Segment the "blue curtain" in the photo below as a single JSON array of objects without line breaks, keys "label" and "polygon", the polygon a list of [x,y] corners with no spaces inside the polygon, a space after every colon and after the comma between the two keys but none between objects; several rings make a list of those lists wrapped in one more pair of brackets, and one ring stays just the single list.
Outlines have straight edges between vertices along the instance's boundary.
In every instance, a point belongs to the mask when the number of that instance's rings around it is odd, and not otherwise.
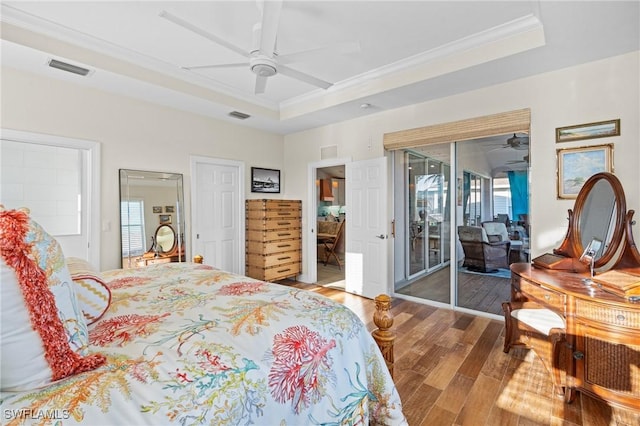
[{"label": "blue curtain", "polygon": [[528,180],[527,171],[508,171],[507,173],[509,181],[512,201],[512,208],[513,220],[518,220],[520,214],[528,214],[529,210],[528,185]]}]

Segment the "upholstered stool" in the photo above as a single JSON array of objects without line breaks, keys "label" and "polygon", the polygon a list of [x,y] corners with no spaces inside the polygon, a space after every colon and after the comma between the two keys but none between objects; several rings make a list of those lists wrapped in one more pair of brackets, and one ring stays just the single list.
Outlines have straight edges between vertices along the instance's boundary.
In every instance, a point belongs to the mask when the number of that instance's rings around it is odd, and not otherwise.
[{"label": "upholstered stool", "polygon": [[566,346],[565,329],[565,321],[561,316],[550,310],[530,302],[504,302],[502,305],[505,318],[505,333],[504,352],[508,353],[511,347],[518,346],[529,348],[540,358],[544,366],[551,375],[555,392],[559,395],[564,395],[566,382],[565,368],[568,364],[567,357],[569,352]]}]

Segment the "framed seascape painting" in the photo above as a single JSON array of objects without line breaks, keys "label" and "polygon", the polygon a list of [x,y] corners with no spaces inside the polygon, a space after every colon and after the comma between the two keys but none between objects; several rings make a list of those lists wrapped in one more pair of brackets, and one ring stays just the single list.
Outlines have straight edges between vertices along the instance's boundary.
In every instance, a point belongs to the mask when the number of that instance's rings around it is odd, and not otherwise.
[{"label": "framed seascape painting", "polygon": [[600,172],[613,172],[613,144],[595,146],[561,149],[557,149],[557,160],[558,164],[557,175],[557,180],[558,198],[565,199],[575,199],[587,179],[594,174]]},{"label": "framed seascape painting", "polygon": [[606,121],[556,128],[556,143],[606,137],[615,136],[620,136],[620,119]]},{"label": "framed seascape painting", "polygon": [[251,167],[251,192],[266,193],[280,193],[280,170]]}]

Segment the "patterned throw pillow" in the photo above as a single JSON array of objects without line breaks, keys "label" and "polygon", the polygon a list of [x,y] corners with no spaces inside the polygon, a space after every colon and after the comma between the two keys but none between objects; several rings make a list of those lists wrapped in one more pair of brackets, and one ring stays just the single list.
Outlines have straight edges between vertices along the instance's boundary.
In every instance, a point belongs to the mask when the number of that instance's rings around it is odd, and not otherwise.
[{"label": "patterned throw pillow", "polygon": [[95,270],[90,263],[85,260],[74,257],[67,257],[66,262],[74,284],[79,306],[85,318],[88,325],[98,320],[107,310],[110,304],[111,298],[111,293],[100,273]]},{"label": "patterned throw pillow", "polygon": [[0,372],[0,391],[21,391],[34,389],[70,375],[93,369],[105,362],[104,356],[99,354],[86,356],[88,341],[86,323],[78,307],[74,287],[59,244],[28,216],[28,210],[4,210],[0,205],[0,251],[2,259],[0,263],[1,334],[0,356],[2,360]]}]

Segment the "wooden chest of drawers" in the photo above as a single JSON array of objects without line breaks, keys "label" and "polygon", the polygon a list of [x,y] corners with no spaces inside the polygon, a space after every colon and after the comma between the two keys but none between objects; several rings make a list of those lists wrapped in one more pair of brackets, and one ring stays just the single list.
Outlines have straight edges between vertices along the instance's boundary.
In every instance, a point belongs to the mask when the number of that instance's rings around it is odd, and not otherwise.
[{"label": "wooden chest of drawers", "polygon": [[297,276],[301,271],[301,200],[271,200],[246,200],[246,274],[250,277],[267,281],[274,281]]}]

